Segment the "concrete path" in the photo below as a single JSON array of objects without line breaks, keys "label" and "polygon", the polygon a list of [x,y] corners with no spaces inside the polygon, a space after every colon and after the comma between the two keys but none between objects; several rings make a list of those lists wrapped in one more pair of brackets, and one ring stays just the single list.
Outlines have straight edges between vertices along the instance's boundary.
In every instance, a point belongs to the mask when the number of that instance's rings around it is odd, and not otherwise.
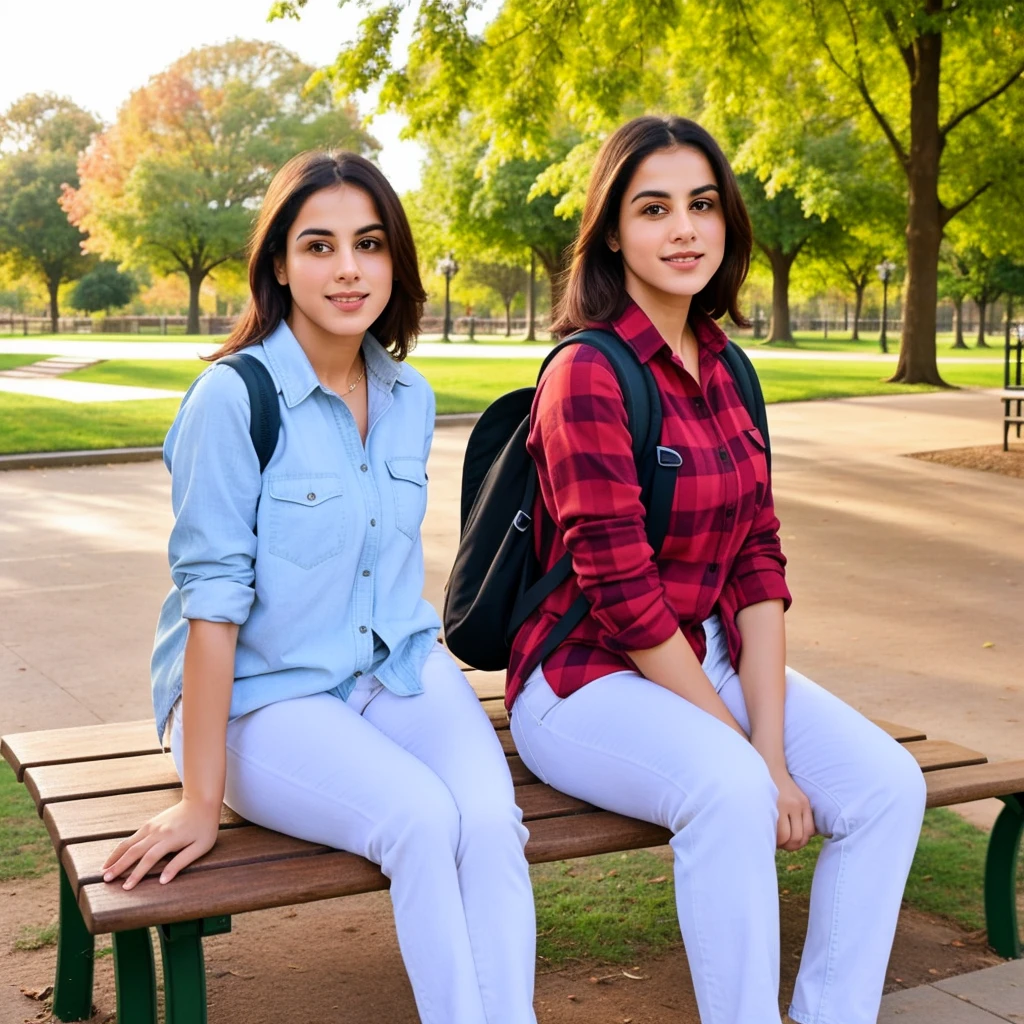
[{"label": "concrete path", "polygon": [[[14,354],[79,356],[97,360],[191,360],[213,353],[220,343],[197,343],[193,341],[99,341],[58,339],[42,340],[0,339],[0,354]],[[458,342],[446,343],[424,340],[415,347],[415,358],[483,358],[540,360],[551,346],[543,344],[497,344]],[[782,349],[751,348],[746,350],[754,360],[843,361],[895,364],[897,354],[828,352]],[[998,363],[1001,358],[1001,349],[986,357],[939,357],[939,364],[983,364]]]},{"label": "concrete path", "polygon": [[79,403],[122,401],[175,397],[180,397],[185,392],[170,390],[64,380],[61,376],[93,365],[100,360],[90,358],[59,356],[0,372],[0,391]]},{"label": "concrete path", "polygon": [[[1024,743],[1024,481],[904,458],[903,453],[997,442],[997,405],[985,392],[957,392],[776,405],[771,408],[775,489],[795,604],[788,617],[789,663],[868,714],[922,727],[932,736],[951,738],[999,760],[1023,756]],[[166,470],[158,463],[0,473],[0,732],[149,717],[148,659],[157,612],[168,586],[166,540],[171,523]],[[890,1024],[995,1024],[998,1020],[1024,1022],[1022,963],[1016,963],[885,997],[880,1021]],[[428,597],[439,607],[456,543],[461,462],[469,427],[439,429],[430,463],[430,502],[424,527]],[[980,824],[991,824],[999,802],[968,804],[963,813]]]}]

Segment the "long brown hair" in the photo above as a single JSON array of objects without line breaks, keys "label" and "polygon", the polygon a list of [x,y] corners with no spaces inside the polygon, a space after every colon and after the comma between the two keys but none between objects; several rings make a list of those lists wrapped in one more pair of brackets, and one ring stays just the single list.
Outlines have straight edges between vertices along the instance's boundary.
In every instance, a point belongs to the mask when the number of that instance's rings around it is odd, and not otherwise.
[{"label": "long brown hair", "polygon": [[612,321],[622,314],[628,303],[621,253],[611,251],[607,243],[608,235],[616,230],[622,197],[639,164],[651,153],[686,145],[704,153],[716,176],[726,224],[725,254],[720,268],[692,301],[715,320],[727,313],[739,327],[750,324],[738,309],[738,291],[748,272],[752,245],[751,224],[733,172],[720,147],[706,130],[691,120],[678,117],[641,116],[622,126],[603,143],[589,182],[579,233],[574,243],[566,285],[557,308],[551,331],[561,338],[592,323]]},{"label": "long brown hair", "polygon": [[361,189],[372,199],[380,215],[392,257],[394,281],[390,300],[369,330],[397,361],[405,359],[416,337],[426,296],[421,282],[412,232],[398,196],[379,168],[363,157],[350,151],[310,151],[296,155],[284,165],[272,179],[250,238],[248,268],[251,299],[223,346],[207,359],[213,360],[265,340],[291,312],[291,290],[278,282],[274,272],[274,255],[285,252],[287,235],[304,202],[316,192],[345,183]]}]

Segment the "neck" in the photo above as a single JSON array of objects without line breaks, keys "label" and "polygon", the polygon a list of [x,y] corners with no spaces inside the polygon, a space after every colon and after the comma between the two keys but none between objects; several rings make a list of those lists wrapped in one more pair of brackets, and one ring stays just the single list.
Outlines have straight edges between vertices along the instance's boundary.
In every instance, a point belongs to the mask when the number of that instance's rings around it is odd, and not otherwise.
[{"label": "neck", "polygon": [[326,386],[335,390],[347,383],[358,361],[364,334],[347,336],[333,334],[324,330],[306,317],[294,307],[286,321],[307,357],[319,380]]},{"label": "neck", "polygon": [[677,355],[681,355],[684,335],[686,330],[691,304],[691,296],[670,295],[651,288],[627,272],[626,291],[647,316],[669,346]]}]

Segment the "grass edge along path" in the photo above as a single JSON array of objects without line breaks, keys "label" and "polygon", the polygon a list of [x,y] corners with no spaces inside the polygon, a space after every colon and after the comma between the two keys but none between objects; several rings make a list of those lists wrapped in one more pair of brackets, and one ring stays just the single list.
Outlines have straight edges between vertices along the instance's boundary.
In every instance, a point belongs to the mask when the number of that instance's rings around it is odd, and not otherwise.
[{"label": "grass edge along path", "polygon": [[[78,404],[0,392],[0,454],[160,445],[180,403],[178,399]],[[938,390],[930,386],[889,384],[883,378],[886,368],[878,364],[852,361],[779,360],[762,362],[758,368],[767,403],[878,395],[917,393]],[[434,387],[439,414],[478,412],[506,391],[534,384],[540,357],[536,360],[453,359],[412,361]],[[109,361],[68,375],[65,379],[184,390],[205,364],[197,360],[193,362],[155,361]],[[1001,383],[1001,365],[994,363],[949,365],[942,369],[948,381],[959,386],[998,387]],[[998,419],[993,405],[993,425]]]},{"label": "grass edge along path", "polygon": [[[671,864],[667,847],[655,852],[643,850],[533,866],[531,870],[537,910],[538,954],[547,968],[576,957],[620,964],[655,955],[679,943]],[[947,809],[928,811],[905,895],[906,902],[914,908],[946,918],[971,931],[984,927],[983,876],[988,834]],[[38,877],[56,869],[51,842],[27,792],[6,764],[0,764],[0,881]],[[776,854],[781,897],[807,897],[821,839],[815,839],[802,852]],[[35,936],[40,945],[48,944],[48,922],[39,922],[39,929],[27,929],[19,941],[28,945]],[[1024,884],[1024,858],[1019,876]]]}]

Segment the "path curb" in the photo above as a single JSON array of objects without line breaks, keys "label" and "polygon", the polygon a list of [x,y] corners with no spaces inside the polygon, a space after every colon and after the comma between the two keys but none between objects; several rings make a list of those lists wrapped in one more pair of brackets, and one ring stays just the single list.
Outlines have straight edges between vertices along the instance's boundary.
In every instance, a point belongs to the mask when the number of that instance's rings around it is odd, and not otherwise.
[{"label": "path curb", "polygon": [[[106,464],[116,464],[154,460],[162,458],[162,446],[134,447],[0,455],[0,471],[11,470],[56,468]],[[437,428],[475,424],[481,413],[463,413],[437,416],[435,422]]]}]

